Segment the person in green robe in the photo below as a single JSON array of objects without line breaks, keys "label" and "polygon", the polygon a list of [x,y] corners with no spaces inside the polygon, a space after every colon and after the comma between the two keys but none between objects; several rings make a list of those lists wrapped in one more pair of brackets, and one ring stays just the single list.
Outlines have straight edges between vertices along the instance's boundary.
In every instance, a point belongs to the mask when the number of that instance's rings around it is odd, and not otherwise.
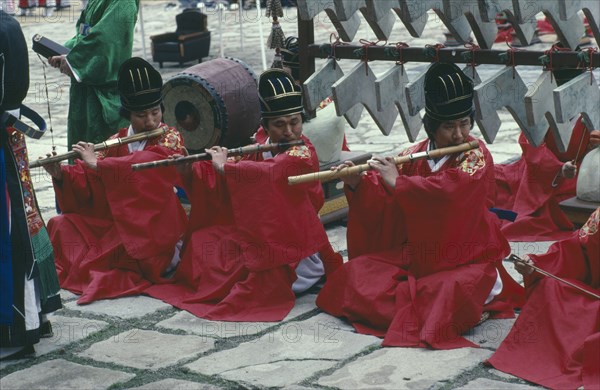
[{"label": "person in green robe", "polygon": [[117,86],[117,76],[120,65],[132,56],[133,36],[140,0],[90,0],[87,6],[82,12],[76,24],[76,35],[64,44],[71,51],[66,55],[50,57],[49,63],[71,78],[67,142],[70,147],[80,141],[96,143],[104,141],[118,129],[128,125],[127,121],[119,116],[120,101]]}]

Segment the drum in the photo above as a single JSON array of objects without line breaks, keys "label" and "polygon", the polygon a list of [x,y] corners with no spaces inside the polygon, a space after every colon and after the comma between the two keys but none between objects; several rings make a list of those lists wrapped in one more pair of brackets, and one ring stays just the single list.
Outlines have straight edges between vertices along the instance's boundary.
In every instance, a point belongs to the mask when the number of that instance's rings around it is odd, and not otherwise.
[{"label": "drum", "polygon": [[219,58],[195,65],[179,73],[167,81],[163,86],[164,123],[176,127],[182,135],[186,147],[190,153],[199,153],[212,146],[217,145],[233,148],[249,144],[260,123],[260,106],[257,89],[257,77],[250,67],[242,61],[234,58]]}]

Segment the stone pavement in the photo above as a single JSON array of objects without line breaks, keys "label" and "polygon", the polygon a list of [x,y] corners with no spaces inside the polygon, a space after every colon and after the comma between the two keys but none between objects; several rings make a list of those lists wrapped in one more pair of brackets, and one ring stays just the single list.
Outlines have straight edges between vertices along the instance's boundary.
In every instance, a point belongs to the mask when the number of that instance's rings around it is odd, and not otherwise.
[{"label": "stone pavement", "polygon": [[[355,333],[349,325],[316,309],[314,291],[299,297],[292,312],[281,323],[230,323],[204,320],[159,301],[144,296],[102,301],[82,306],[76,304],[77,295],[62,290],[64,308],[51,316],[55,336],[37,343],[35,357],[0,363],[0,389],[102,389],[106,388],[153,389],[200,389],[284,387],[294,389],[403,389],[525,389],[534,387],[519,379],[482,365],[507,334],[515,320],[488,320],[468,333],[467,337],[481,347],[444,351],[380,347],[380,339]],[[238,11],[223,11],[220,24],[218,11],[207,10],[212,38],[211,56],[219,57],[221,41],[224,55],[239,58],[247,62],[258,74],[261,70],[259,24],[268,33],[271,25],[266,18],[258,18],[256,10],[244,11],[244,46],[240,43]],[[31,159],[48,153],[53,142],[59,153],[66,151],[66,120],[69,80],[52,69],[45,69],[54,131],[38,141],[27,141]],[[366,112],[357,130],[347,127],[347,139],[352,150],[389,154],[409,144],[400,120],[389,136],[382,135]],[[70,37],[79,13],[78,1],[72,1],[73,6],[47,19],[40,16],[19,18],[27,39],[37,32],[60,42]],[[146,36],[146,56],[151,61],[149,35],[173,30],[177,7],[166,7],[168,1],[143,1],[144,28]],[[497,162],[520,154],[516,140],[520,131],[507,111],[501,111],[502,127],[494,144],[489,146]],[[31,84],[26,103],[47,117],[44,77],[42,63],[32,51],[30,57]],[[55,215],[53,192],[50,179],[41,168],[32,173],[40,207],[46,221]],[[403,40],[414,46],[443,41],[442,29],[438,20],[431,20],[421,39],[410,38],[398,20],[394,40]],[[333,224],[326,229],[335,248],[346,253],[345,228],[344,224]],[[333,28],[322,13],[315,20],[315,35],[318,42],[328,41]],[[546,252],[549,242],[511,244],[516,255]],[[289,35],[296,34],[296,11],[288,8],[281,21],[284,32]],[[161,72],[165,80],[183,70],[167,62]],[[144,56],[139,22],[134,44],[134,55]],[[520,69],[527,83],[532,83],[539,73],[539,69]],[[406,69],[411,79],[426,68],[424,64],[409,64]],[[364,23],[356,37],[373,39],[373,34]],[[499,67],[483,66],[478,69],[484,80]],[[380,63],[373,66],[376,73],[380,73],[392,64]],[[352,67],[353,61],[339,61],[345,71]],[[520,281],[511,264],[506,264],[507,269]],[[267,49],[267,61],[271,63],[272,53]],[[223,35],[219,35],[219,25],[223,26]]]}]

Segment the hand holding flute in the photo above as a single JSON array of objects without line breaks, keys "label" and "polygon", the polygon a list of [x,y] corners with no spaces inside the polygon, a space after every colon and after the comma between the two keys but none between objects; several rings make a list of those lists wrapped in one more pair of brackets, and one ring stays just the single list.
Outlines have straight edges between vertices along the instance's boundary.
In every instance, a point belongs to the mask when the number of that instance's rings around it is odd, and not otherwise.
[{"label": "hand holding flute", "polygon": [[403,156],[394,157],[376,158],[370,161],[367,164],[355,165],[347,161],[342,165],[335,168],[329,171],[324,171],[296,176],[290,176],[287,183],[291,185],[314,181],[319,181],[324,182],[339,178],[342,180],[348,176],[353,177],[347,183],[351,186],[358,183],[356,176],[368,170],[375,169],[379,171],[388,185],[394,186],[397,175],[395,165],[397,165],[420,159],[427,159],[440,158],[446,155],[465,152],[479,147],[479,142],[476,140],[453,146],[445,147],[429,151],[425,151]]},{"label": "hand holding flute", "polygon": [[[76,144],[72,146],[73,152],[77,154],[85,163],[90,169],[97,170],[97,159],[96,155],[94,151],[94,144],[81,141]],[[48,174],[50,174],[54,179],[58,180],[62,180],[62,174],[61,165],[59,161],[54,161],[42,165]],[[51,154],[47,154],[45,158],[56,156],[56,151]]]},{"label": "hand holding flute", "polygon": [[[224,173],[224,165],[227,161],[228,148],[218,146],[214,146],[209,149],[206,149],[206,153],[212,157],[212,164],[215,170],[220,173]],[[184,182],[191,180],[192,174],[192,163],[195,162],[188,159],[186,163],[172,163],[177,171],[184,180]],[[176,154],[169,157],[168,160],[174,162],[190,155],[184,147],[184,155]]]},{"label": "hand holding flute", "polygon": [[[393,157],[380,157],[376,156],[369,160],[364,165],[368,166],[368,169],[360,170],[356,168],[352,169],[349,169],[349,173],[342,176],[340,176],[340,180],[350,187],[353,190],[360,184],[362,172],[369,170],[374,170],[379,172],[386,185],[392,190],[395,186],[396,179],[399,175]],[[331,168],[331,171],[335,172],[339,172],[347,168],[358,167],[351,161],[346,161],[339,165]]]},{"label": "hand holding flute", "polygon": [[[294,146],[304,145],[304,140],[297,140],[293,141],[267,144],[257,144],[231,149],[215,146],[209,149],[206,149],[206,153],[195,154],[177,158],[172,158],[145,163],[133,164],[132,166],[132,170],[137,171],[147,169],[190,163],[203,160],[211,160],[214,154],[218,152],[219,156],[224,150],[225,156],[236,156],[263,152],[266,151],[282,151]],[[225,159],[221,165],[226,162],[226,157]]]}]

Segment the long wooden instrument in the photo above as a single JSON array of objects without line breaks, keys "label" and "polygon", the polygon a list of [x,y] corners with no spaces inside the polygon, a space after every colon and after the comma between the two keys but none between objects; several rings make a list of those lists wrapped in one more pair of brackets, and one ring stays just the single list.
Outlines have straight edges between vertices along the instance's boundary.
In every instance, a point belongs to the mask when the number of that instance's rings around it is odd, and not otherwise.
[{"label": "long wooden instrument", "polygon": [[[117,146],[145,140],[160,136],[166,133],[170,128],[166,125],[159,128],[152,130],[135,134],[127,137],[109,139],[101,143],[94,145],[94,151],[100,151]],[[32,161],[29,165],[30,168],[40,167],[45,165],[62,161],[71,158],[75,158],[79,156],[78,152],[71,151],[64,154],[49,157]]]},{"label": "long wooden instrument", "polygon": [[512,253],[507,260],[524,264],[530,267],[537,272],[541,274],[554,279],[558,281],[568,285],[578,290],[579,291],[599,300],[600,296],[594,293],[572,283],[566,280],[552,274],[540,268],[533,265],[529,264],[524,260],[517,256]]},{"label": "long wooden instrument", "polygon": [[[285,150],[293,146],[304,145],[304,140],[298,140],[296,141],[267,144],[255,144],[228,150],[227,157],[234,156],[252,154],[258,153],[266,151]],[[172,159],[159,160],[145,163],[132,164],[132,171],[137,171],[147,169],[177,165],[198,161],[211,159],[211,155],[208,153],[201,153]]]},{"label": "long wooden instrument", "polygon": [[[358,174],[373,168],[367,163],[350,167],[344,168],[338,171],[324,171],[301,175],[288,177],[288,184],[293,185],[313,181],[319,181],[324,182],[343,177]],[[430,159],[439,158],[451,154],[468,151],[479,147],[479,142],[474,140],[470,142],[454,146],[437,149],[430,151],[420,152],[404,156],[395,157],[394,160],[396,165],[402,164],[410,161],[422,159]]]}]

